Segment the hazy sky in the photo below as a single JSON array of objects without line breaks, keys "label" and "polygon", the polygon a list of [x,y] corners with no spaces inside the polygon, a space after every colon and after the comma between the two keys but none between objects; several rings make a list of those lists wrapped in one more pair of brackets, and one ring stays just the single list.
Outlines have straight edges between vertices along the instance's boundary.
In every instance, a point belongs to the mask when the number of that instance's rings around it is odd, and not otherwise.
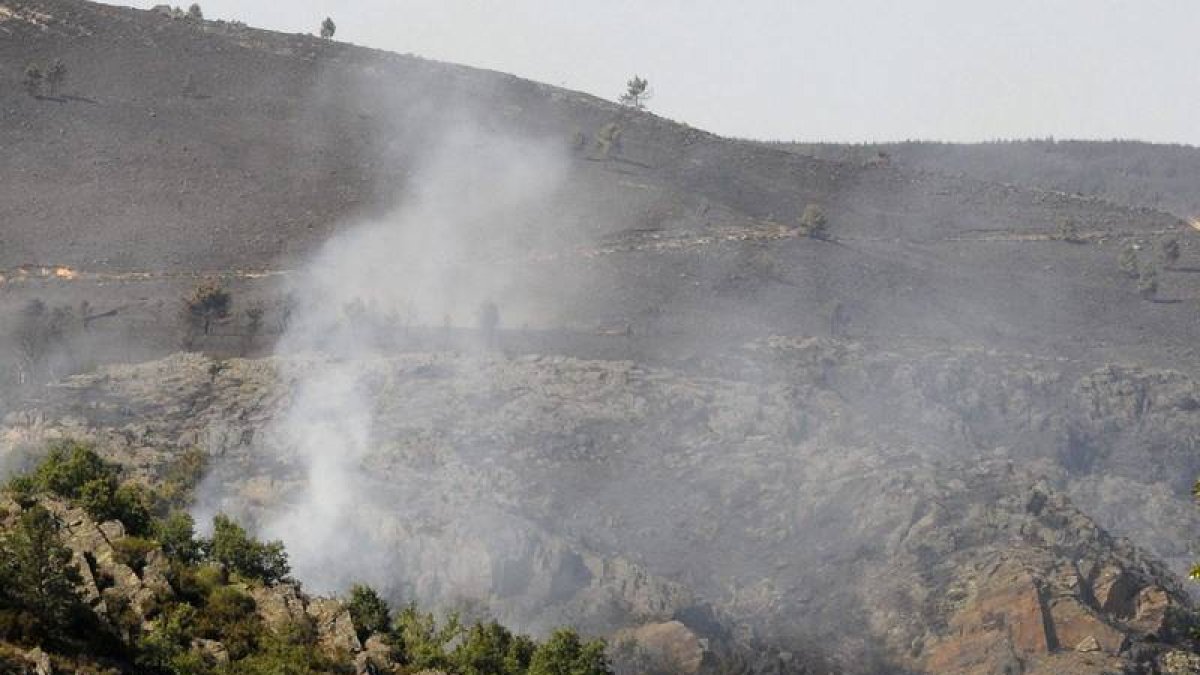
[{"label": "hazy sky", "polygon": [[[911,139],[978,140],[1019,137],[1127,138],[1200,144],[1200,0],[600,0],[585,3],[567,0],[210,0],[200,0],[207,18],[239,19],[255,26],[294,32],[315,32],[322,17],[331,16],[338,25],[337,40],[499,70],[615,99],[634,72],[648,78],[655,94],[648,107],[664,116],[727,135],[777,139],[862,141]],[[145,0],[134,4],[147,8],[160,0]]]}]

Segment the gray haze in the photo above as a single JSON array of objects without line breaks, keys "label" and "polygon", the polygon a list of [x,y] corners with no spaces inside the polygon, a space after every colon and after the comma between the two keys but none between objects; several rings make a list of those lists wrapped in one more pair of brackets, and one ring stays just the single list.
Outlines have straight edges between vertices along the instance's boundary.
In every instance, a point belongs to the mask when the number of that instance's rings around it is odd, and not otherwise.
[{"label": "gray haze", "polygon": [[[207,17],[243,21],[254,26],[292,32],[315,32],[322,17],[334,17],[341,41],[499,70],[613,99],[634,72],[649,78],[655,94],[649,108],[662,115],[725,135],[782,140],[875,141],[913,139],[968,141],[1030,137],[1129,138],[1162,142],[1200,143],[1192,112],[1200,105],[1200,77],[1193,66],[1200,50],[1194,34],[1200,23],[1200,4],[1191,0],[994,0],[963,2],[948,0],[758,0],[732,3],[713,0],[614,1],[581,4],[556,0],[411,0],[401,3],[384,0],[300,0],[284,4],[262,0],[206,0],[202,5]],[[158,0],[141,0],[135,6],[150,7]]]}]

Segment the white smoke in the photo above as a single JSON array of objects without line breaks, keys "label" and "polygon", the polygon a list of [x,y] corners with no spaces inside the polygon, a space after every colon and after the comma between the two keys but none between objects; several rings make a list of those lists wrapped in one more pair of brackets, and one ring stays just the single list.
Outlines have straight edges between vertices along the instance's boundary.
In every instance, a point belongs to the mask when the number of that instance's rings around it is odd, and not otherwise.
[{"label": "white smoke", "polygon": [[375,443],[372,395],[363,382],[369,378],[369,360],[379,357],[382,346],[396,347],[391,339],[399,326],[440,327],[449,322],[462,329],[471,326],[477,309],[483,302],[517,306],[520,299],[511,297],[511,258],[523,254],[512,233],[526,229],[566,176],[568,161],[564,148],[554,143],[499,135],[472,125],[457,125],[412,173],[398,209],[387,217],[349,227],[319,250],[291,292],[297,303],[289,327],[278,345],[283,381],[291,387],[288,409],[269,428],[265,444],[305,466],[305,485],[290,502],[262,522],[261,535],[283,540],[290,554],[295,576],[316,591],[340,591],[349,580],[379,580],[390,557],[362,521],[388,512],[388,504],[372,492],[364,464]]}]

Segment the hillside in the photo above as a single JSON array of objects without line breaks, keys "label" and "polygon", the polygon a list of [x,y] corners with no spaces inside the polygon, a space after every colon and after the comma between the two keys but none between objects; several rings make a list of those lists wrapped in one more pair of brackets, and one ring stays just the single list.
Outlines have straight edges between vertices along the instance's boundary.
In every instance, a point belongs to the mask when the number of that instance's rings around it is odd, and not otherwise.
[{"label": "hillside", "polygon": [[[1192,484],[1199,471],[1200,261],[1185,183],[1189,151],[1137,146],[1049,146],[1057,160],[1032,159],[1035,144],[976,149],[897,146],[887,162],[848,147],[773,146],[724,138],[605,100],[497,73],[297,35],[72,0],[0,0],[0,429],[0,465],[8,471],[61,438],[81,439],[149,485],[177,458],[197,451],[210,462],[190,508],[199,523],[228,511],[261,536],[286,542],[296,576],[311,593],[338,593],[366,581],[390,600],[497,619],[540,638],[564,623],[617,644],[631,636],[671,654],[670,673],[1185,673],[1194,661],[1196,608],[1185,574],[1199,555]],[[68,74],[58,90],[26,91],[25,68],[62,61]],[[1124,162],[1145,164],[1137,179]]]},{"label": "hillside", "polygon": [[[941,174],[816,159],[715,136],[594,98],[494,73],[223,23],[178,21],[153,13],[74,2],[8,2],[0,52],[1,104],[11,119],[1,131],[5,180],[0,187],[0,267],[17,280],[20,265],[64,265],[79,277],[75,283],[29,281],[25,286],[52,305],[89,300],[96,309],[122,308],[122,318],[99,324],[128,350],[142,343],[159,355],[180,343],[173,308],[200,274],[225,275],[247,307],[261,301],[269,313],[279,308],[278,277],[251,273],[291,271],[331,236],[364,218],[385,217],[418,185],[410,183],[438,141],[467,127],[485,144],[500,139],[498,155],[519,158],[533,144],[563,150],[560,181],[520,223],[472,223],[464,234],[488,243],[472,260],[506,279],[497,294],[508,325],[579,330],[626,324],[638,335],[669,335],[676,345],[702,334],[727,345],[762,334],[821,333],[835,301],[849,308],[855,334],[922,336],[1070,349],[1145,348],[1147,334],[1163,340],[1168,362],[1193,358],[1190,341],[1172,338],[1196,332],[1195,313],[1184,310],[1200,292],[1194,275],[1170,273],[1161,276],[1163,304],[1144,303],[1114,265],[1124,241],[1152,244],[1161,233],[1183,233],[1183,223],[1167,213]],[[62,59],[70,74],[57,100],[30,98],[19,86],[25,64]],[[797,238],[796,223],[810,203],[826,209],[836,245]],[[415,321],[440,326],[444,314],[466,326],[480,297],[429,310]],[[1047,241],[1065,216],[1080,223],[1087,246]],[[470,170],[495,177],[508,170],[484,154]],[[611,123],[620,131],[617,145],[606,153],[600,136]],[[1196,264],[1185,238],[1181,268]],[[3,302],[11,313],[20,303],[11,293]]]},{"label": "hillside", "polygon": [[1167,211],[1185,218],[1195,218],[1200,212],[1200,199],[1195,186],[1200,174],[1200,149],[1191,146],[1155,144],[1126,141],[1077,141],[1032,140],[969,144],[914,142],[855,145],[789,143],[769,144],[806,155],[839,161],[869,161],[881,152],[887,153],[894,164],[910,168],[969,176],[983,180],[1039,187],[1098,198],[1130,206],[1147,206]]}]

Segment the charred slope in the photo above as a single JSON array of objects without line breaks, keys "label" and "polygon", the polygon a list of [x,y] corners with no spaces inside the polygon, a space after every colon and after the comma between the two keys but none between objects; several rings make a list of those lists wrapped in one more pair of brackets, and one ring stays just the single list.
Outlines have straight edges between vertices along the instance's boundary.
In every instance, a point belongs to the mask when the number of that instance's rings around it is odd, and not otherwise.
[{"label": "charred slope", "polygon": [[789,143],[771,144],[807,155],[839,161],[877,161],[879,152],[886,152],[895,164],[910,168],[971,176],[978,179],[1046,188],[1079,195],[1085,195],[1131,206],[1149,206],[1190,218],[1200,215],[1200,203],[1194,186],[1200,174],[1200,149],[1191,146],[1143,143],[1131,141],[1073,141],[1031,140],[973,144],[918,142],[854,145]]},{"label": "charred slope", "polygon": [[[1178,219],[1162,212],[928,172],[818,159],[713,135],[594,98],[500,74],[226,23],[176,20],[154,13],[67,0],[7,0],[1,18],[0,67],[4,157],[0,159],[0,267],[12,292],[0,299],[0,312],[11,315],[33,294],[57,303],[123,308],[121,317],[97,328],[126,347],[140,342],[156,353],[179,344],[176,317],[179,300],[200,271],[218,275],[267,268],[289,268],[359,216],[385,213],[402,199],[422,161],[448,132],[465,125],[485,135],[531,139],[561,147],[570,157],[563,186],[513,234],[471,265],[503,268],[512,281],[501,300],[508,326],[623,328],[650,341],[630,354],[706,348],[766,334],[825,333],[833,306],[844,304],[853,335],[942,337],[1050,349],[1115,349],[1141,358],[1186,359],[1190,345],[1172,337],[1194,333],[1196,314],[1185,310],[1200,292],[1197,275],[1163,272],[1159,304],[1142,302],[1114,263],[1121,246],[1187,230]],[[19,86],[25,64],[57,59],[68,65],[68,80],[57,97],[31,97]],[[239,310],[259,301],[272,313],[280,306],[273,280],[238,279]],[[832,242],[803,239],[794,228],[807,205],[820,204],[828,211]],[[26,263],[71,265],[84,274],[77,280],[22,280],[12,269]],[[1082,246],[1050,240],[1062,216],[1080,223]],[[216,351],[234,351],[237,337],[198,345]],[[486,241],[496,224],[480,222],[477,237]],[[453,307],[444,313],[470,317],[475,307]],[[106,273],[159,273],[115,280]],[[1185,241],[1182,268],[1195,264]],[[443,311],[422,321],[439,326]]]}]

